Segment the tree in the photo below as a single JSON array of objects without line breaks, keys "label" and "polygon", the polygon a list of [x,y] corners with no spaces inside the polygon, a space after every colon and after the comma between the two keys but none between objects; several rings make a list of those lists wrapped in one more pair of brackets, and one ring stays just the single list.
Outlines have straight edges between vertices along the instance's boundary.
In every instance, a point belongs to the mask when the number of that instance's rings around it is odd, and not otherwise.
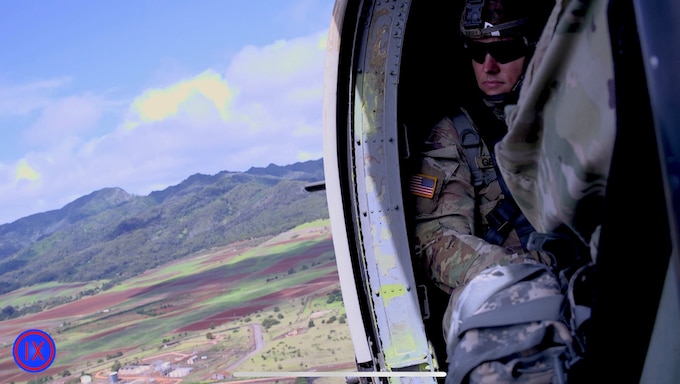
[{"label": "tree", "polygon": [[262,326],[267,330],[273,326],[279,324],[280,322],[270,316],[262,321]]},{"label": "tree", "polygon": [[9,319],[15,316],[17,312],[15,308],[10,305],[5,306],[0,313],[0,320],[7,319]]}]

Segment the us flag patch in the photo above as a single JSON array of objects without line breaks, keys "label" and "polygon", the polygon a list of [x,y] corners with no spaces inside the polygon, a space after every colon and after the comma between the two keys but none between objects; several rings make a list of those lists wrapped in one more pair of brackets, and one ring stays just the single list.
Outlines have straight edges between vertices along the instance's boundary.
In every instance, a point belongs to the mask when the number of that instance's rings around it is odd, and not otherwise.
[{"label": "us flag patch", "polygon": [[434,195],[435,190],[437,181],[436,177],[421,174],[411,175],[409,188],[411,193],[415,195],[431,199]]}]

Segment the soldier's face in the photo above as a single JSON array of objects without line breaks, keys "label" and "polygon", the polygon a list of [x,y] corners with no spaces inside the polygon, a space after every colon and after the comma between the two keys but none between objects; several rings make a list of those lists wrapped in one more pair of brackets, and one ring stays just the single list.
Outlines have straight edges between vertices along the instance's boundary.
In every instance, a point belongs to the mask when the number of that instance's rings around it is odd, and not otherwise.
[{"label": "soldier's face", "polygon": [[487,95],[491,96],[510,92],[521,76],[523,72],[526,53],[526,48],[520,40],[512,38],[490,37],[491,38],[476,39],[470,42],[467,48],[471,57],[472,65],[478,87]]}]

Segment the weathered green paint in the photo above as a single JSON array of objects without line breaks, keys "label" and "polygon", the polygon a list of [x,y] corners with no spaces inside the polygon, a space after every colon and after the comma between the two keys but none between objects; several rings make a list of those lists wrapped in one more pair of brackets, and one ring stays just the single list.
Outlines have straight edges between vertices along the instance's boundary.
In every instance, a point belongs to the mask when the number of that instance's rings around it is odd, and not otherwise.
[{"label": "weathered green paint", "polygon": [[[352,53],[357,60],[354,72],[354,95],[350,150],[354,160],[353,175],[356,179],[356,220],[361,232],[362,259],[368,278],[364,282],[367,286],[373,307],[365,316],[370,316],[382,349],[384,369],[408,369],[429,367],[430,349],[425,335],[414,286],[412,267],[407,245],[401,205],[400,178],[393,165],[399,162],[398,136],[396,118],[396,91],[404,25],[410,4],[408,0],[392,0],[388,2],[368,2],[371,9],[363,25],[361,50]],[[398,378],[390,378],[391,383],[405,382]],[[418,379],[410,382],[419,383],[427,381]]]},{"label": "weathered green paint", "polygon": [[390,300],[396,297],[405,295],[408,289],[402,284],[388,284],[380,286],[380,295],[382,298],[385,306],[388,306],[390,304]]}]

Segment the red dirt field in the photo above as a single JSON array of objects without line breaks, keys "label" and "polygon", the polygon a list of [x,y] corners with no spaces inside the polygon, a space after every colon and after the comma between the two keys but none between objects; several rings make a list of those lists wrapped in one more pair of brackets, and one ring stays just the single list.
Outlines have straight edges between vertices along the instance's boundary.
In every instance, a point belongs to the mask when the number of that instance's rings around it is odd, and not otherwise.
[{"label": "red dirt field", "polygon": [[[247,250],[247,248],[228,248],[209,257],[204,263],[212,263],[216,269],[200,273],[196,276],[165,280],[148,287],[131,289],[121,292],[109,292],[86,298],[33,315],[0,322],[0,347],[5,346],[0,351],[0,383],[20,382],[51,375],[56,379],[67,367],[53,366],[37,375],[24,372],[17,367],[11,356],[11,345],[19,334],[29,328],[43,329],[51,333],[58,345],[58,339],[52,331],[55,327],[64,322],[75,322],[82,317],[122,305],[130,300],[156,300],[160,299],[173,305],[168,313],[158,316],[159,320],[164,318],[177,316],[187,311],[190,304],[195,304],[223,293],[234,279],[225,280],[224,273],[217,269],[224,261]],[[302,285],[288,288],[229,309],[193,323],[178,328],[174,332],[183,332],[209,329],[211,323],[218,326],[252,314],[260,310],[294,298],[323,296],[328,293],[331,287],[338,284],[338,273],[333,267],[328,274]],[[265,276],[285,274],[288,270],[309,262],[320,255],[333,250],[331,237],[325,232],[325,239],[315,246],[300,254],[287,258],[249,276],[247,278],[262,278],[265,284]],[[291,242],[299,242],[309,239],[319,239],[321,235],[317,232],[293,239],[270,243],[266,246]],[[125,328],[121,326],[94,334],[88,338],[98,338]],[[335,261],[330,261],[314,268],[327,266]],[[237,273],[230,271],[231,276],[238,277]],[[92,354],[88,359],[97,359]]]},{"label": "red dirt field", "polygon": [[98,312],[124,302],[138,293],[142,289],[132,289],[122,292],[118,292],[106,293],[86,298],[39,313],[18,318],[0,322],[0,344],[5,343],[10,343],[22,332],[29,328],[37,328],[46,330],[59,325],[62,321],[67,321]]},{"label": "red dirt field", "polygon": [[[312,259],[323,253],[333,251],[333,246],[332,241],[324,241],[309,249],[306,253],[294,258],[290,258],[271,266],[270,267],[259,272],[258,275],[263,276],[274,274],[286,273],[289,269],[298,265],[304,261]],[[293,241],[288,241],[285,243],[289,243]]]},{"label": "red dirt field", "polygon": [[215,325],[219,325],[241,318],[278,303],[287,301],[293,298],[297,298],[307,296],[321,296],[327,293],[326,288],[338,283],[338,279],[337,270],[327,275],[313,280],[302,286],[293,287],[268,295],[262,297],[255,302],[247,305],[225,311],[202,320],[183,327],[176,330],[176,332],[195,331],[205,330],[209,328],[211,323]]}]

